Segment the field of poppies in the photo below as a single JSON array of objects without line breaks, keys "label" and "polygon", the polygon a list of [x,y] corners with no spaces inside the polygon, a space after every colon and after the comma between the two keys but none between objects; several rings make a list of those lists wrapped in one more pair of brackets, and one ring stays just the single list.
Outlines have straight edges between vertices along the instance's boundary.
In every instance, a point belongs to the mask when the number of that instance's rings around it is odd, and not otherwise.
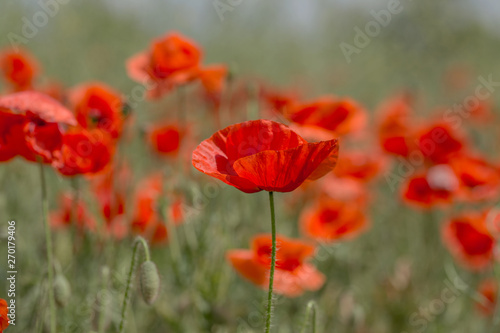
[{"label": "field of poppies", "polygon": [[297,1],[254,2],[214,0],[207,3],[57,0],[21,1],[8,0],[0,2],[0,332],[99,333],[233,332],[438,333],[500,332],[500,307],[497,302],[500,274],[498,244],[500,233],[500,160],[498,147],[500,71],[498,30],[480,20],[477,8],[488,8],[487,2],[382,1],[349,6],[332,0],[305,5]]}]

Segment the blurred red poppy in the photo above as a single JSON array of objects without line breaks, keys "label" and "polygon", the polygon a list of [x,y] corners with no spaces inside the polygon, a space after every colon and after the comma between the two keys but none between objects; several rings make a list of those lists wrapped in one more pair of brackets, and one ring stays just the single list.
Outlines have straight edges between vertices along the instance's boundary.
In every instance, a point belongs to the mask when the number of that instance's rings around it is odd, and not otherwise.
[{"label": "blurred red poppy", "polygon": [[0,333],[2,333],[9,325],[8,310],[8,306],[7,302],[3,299],[0,299]]},{"label": "blurred red poppy", "polygon": [[362,206],[354,202],[347,202],[331,199],[321,198],[304,209],[300,216],[300,224],[303,234],[319,241],[330,241],[351,239],[357,236],[369,227],[369,221],[364,211]]},{"label": "blurred red poppy", "polygon": [[405,202],[418,208],[429,209],[436,206],[440,206],[450,204],[453,200],[459,186],[458,181],[452,169],[447,164],[441,164],[430,168],[409,178],[403,186],[402,193],[402,197]]},{"label": "blurred red poppy", "polygon": [[10,49],[0,51],[0,70],[4,79],[10,86],[12,91],[17,92],[27,90],[31,90],[33,86],[33,82],[38,71],[38,66],[35,60],[26,51]]},{"label": "blurred red poppy", "polygon": [[76,202],[74,196],[68,193],[61,194],[59,210],[51,212],[50,216],[51,226],[56,229],[69,227],[73,223],[81,232],[85,229],[92,231],[96,230],[96,223],[93,217],[89,213],[85,204],[81,198]]},{"label": "blurred red poppy", "polygon": [[147,139],[149,144],[153,149],[154,151],[163,156],[169,156],[174,157],[178,154],[182,141],[186,134],[186,130],[180,127],[177,123],[170,123],[166,123],[152,126],[147,129]]},{"label": "blurred red poppy", "polygon": [[498,296],[498,281],[492,278],[482,280],[478,287],[477,292],[479,294],[483,297],[482,302],[476,302],[476,309],[482,314],[486,316],[492,316],[495,312],[496,304]]},{"label": "blurred red poppy", "polygon": [[346,177],[355,179],[360,181],[367,182],[372,180],[379,176],[387,164],[387,160],[382,154],[371,151],[372,152],[364,151],[343,151],[340,155],[336,166],[333,172],[337,177]]},{"label": "blurred red poppy", "polygon": [[442,163],[447,163],[456,153],[460,152],[465,145],[464,140],[460,134],[446,122],[436,122],[425,126],[421,129],[417,135],[417,140],[419,148],[424,157],[425,157],[433,163],[437,164]]},{"label": "blurred red poppy", "polygon": [[81,85],[71,90],[69,97],[71,104],[75,111],[77,121],[82,127],[90,130],[96,128],[104,131],[110,134],[113,139],[119,138],[123,130],[124,124],[128,111],[128,107],[119,93],[115,91],[110,87],[102,83],[96,82]]},{"label": "blurred red poppy", "polygon": [[61,163],[57,168],[60,173],[66,176],[72,176],[84,174],[94,174],[105,171],[111,164],[114,151],[114,145],[108,133],[97,129],[88,131],[80,128],[74,128],[63,135],[63,143],[61,149],[62,159]]},{"label": "blurred red poppy", "polygon": [[448,162],[454,171],[460,183],[460,191],[459,195],[462,200],[473,202],[497,198],[500,191],[500,171],[494,165],[490,163],[483,157],[466,154],[462,154],[455,157]]},{"label": "blurred red poppy", "polygon": [[412,135],[414,128],[411,117],[412,113],[411,102],[411,97],[406,94],[399,94],[383,102],[377,111],[378,115],[377,127],[379,140],[381,148],[386,152],[393,155],[397,155],[407,157],[413,149],[415,145],[412,140]]},{"label": "blurred red poppy", "polygon": [[[281,294],[290,297],[298,297],[306,291],[314,291],[320,289],[325,282],[325,278],[323,274],[316,270],[314,266],[306,261],[314,255],[315,250],[314,246],[299,240],[290,239],[280,235],[277,235],[276,269],[274,277],[274,290],[277,294]],[[252,241],[251,250],[232,250],[227,252],[227,258],[238,273],[259,287],[265,289],[268,287],[269,279],[269,272],[271,265],[271,250],[272,240],[270,234],[255,236]]]},{"label": "blurred red poppy", "polygon": [[166,219],[171,219],[175,226],[183,222],[182,201],[181,197],[175,197],[170,202],[166,201],[172,198],[163,194],[163,176],[160,174],[152,174],[139,183],[138,189],[135,196],[135,209],[132,221],[132,230],[137,234],[141,235],[150,240],[153,244],[157,245],[162,244],[168,241],[168,232]]},{"label": "blurred red poppy", "polygon": [[38,92],[29,91],[10,94],[0,97],[0,120],[2,120],[0,138],[2,142],[0,144],[0,154],[2,161],[11,158],[15,155],[20,155],[31,161],[35,161],[38,155],[46,163],[51,163],[55,166],[59,164],[61,159],[62,135],[64,131],[63,125],[76,125],[76,121],[71,112],[58,102],[48,96]]},{"label": "blurred red poppy", "polygon": [[184,84],[196,78],[198,74],[200,62],[202,57],[202,51],[194,42],[175,32],[171,32],[163,37],[154,40],[149,50],[140,53],[134,56],[127,61],[127,67],[128,75],[134,80],[144,84],[148,84],[148,96],[151,98],[158,98],[169,91],[176,86]]},{"label": "blurred red poppy", "polygon": [[212,65],[201,68],[199,72],[199,77],[205,93],[207,99],[211,101],[215,108],[220,107],[221,99],[221,95],[225,88],[228,72],[227,66],[220,64]]},{"label": "blurred red poppy", "polygon": [[344,135],[349,133],[358,132],[366,126],[367,115],[363,108],[356,102],[349,98],[342,98],[326,96],[309,103],[295,105],[290,111],[287,116],[294,124],[298,125],[297,130],[306,137],[311,137],[317,139],[330,139],[333,137]]},{"label": "blurred red poppy", "polygon": [[485,218],[485,214],[472,212],[468,212],[455,217],[449,220],[444,226],[442,233],[444,243],[452,254],[466,267],[473,270],[481,270],[487,268],[492,264],[494,257],[495,240],[488,229]]},{"label": "blurred red poppy", "polygon": [[305,181],[318,179],[333,169],[336,163],[338,151],[337,139],[314,143],[309,143],[283,124],[267,120],[256,120],[233,125],[219,131],[199,145],[193,153],[193,164],[195,168],[204,173],[221,180],[247,193],[252,193],[264,190],[268,191],[287,192],[293,191]]},{"label": "blurred red poppy", "polygon": [[106,223],[106,230],[114,239],[122,239],[128,234],[129,229],[125,214],[126,200],[125,194],[129,186],[131,177],[129,169],[125,166],[115,167],[107,168],[107,172],[96,177],[92,177],[92,188],[102,215]]}]

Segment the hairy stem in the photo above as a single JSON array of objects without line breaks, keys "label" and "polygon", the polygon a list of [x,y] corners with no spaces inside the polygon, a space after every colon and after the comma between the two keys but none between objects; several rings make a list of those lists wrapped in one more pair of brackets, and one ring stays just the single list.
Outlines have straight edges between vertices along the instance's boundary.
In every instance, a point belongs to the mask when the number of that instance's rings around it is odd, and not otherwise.
[{"label": "hairy stem", "polygon": [[272,240],[272,253],[270,273],[269,281],[268,300],[267,308],[266,329],[266,333],[270,332],[271,325],[271,321],[273,306],[273,287],[275,267],[276,255],[276,231],[275,218],[274,197],[273,192],[269,192],[269,197],[271,213]]},{"label": "hairy stem", "polygon": [[127,284],[126,286],[125,293],[122,305],[121,318],[118,333],[122,333],[124,329],[125,324],[125,320],[126,310],[127,309],[132,280],[134,273],[136,261],[137,250],[140,244],[142,244],[144,251],[146,261],[150,261],[150,257],[149,248],[145,239],[139,236],[135,240],[133,244],[133,250],[131,264],[127,280]]}]

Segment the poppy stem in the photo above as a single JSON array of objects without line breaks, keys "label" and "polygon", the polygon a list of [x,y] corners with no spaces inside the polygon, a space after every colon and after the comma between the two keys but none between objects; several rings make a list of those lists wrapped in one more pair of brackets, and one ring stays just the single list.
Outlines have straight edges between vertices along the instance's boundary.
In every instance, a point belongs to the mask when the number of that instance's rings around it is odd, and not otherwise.
[{"label": "poppy stem", "polygon": [[54,291],[53,287],[54,281],[54,274],[53,270],[54,260],[52,249],[52,238],[51,231],[48,219],[48,206],[47,187],[45,174],[44,170],[44,166],[42,161],[39,162],[40,170],[41,189],[42,211],[42,218],[44,223],[46,243],[46,250],[48,269],[48,282],[49,286],[48,295],[49,299],[50,321],[50,333],[57,333],[56,309]]},{"label": "poppy stem", "polygon": [[311,325],[312,331],[312,333],[316,333],[316,303],[313,301],[309,301],[307,307],[305,321],[304,325],[301,331],[301,333],[305,333],[308,326],[309,317],[311,316],[312,326]]},{"label": "poppy stem", "polygon": [[138,236],[135,240],[133,244],[133,250],[131,264],[128,276],[127,281],[124,298],[122,305],[121,318],[118,333],[122,333],[124,329],[126,311],[128,303],[130,290],[134,273],[136,261],[137,250],[140,244],[142,244],[144,251],[146,261],[150,261],[150,256],[149,249],[148,245],[146,241],[143,237]]},{"label": "poppy stem", "polygon": [[266,329],[266,333],[270,332],[272,312],[273,308],[273,287],[275,267],[276,257],[276,230],[275,215],[274,196],[272,191],[270,191],[269,196],[271,215],[272,237],[272,252],[270,274],[269,280],[268,301],[267,308]]}]

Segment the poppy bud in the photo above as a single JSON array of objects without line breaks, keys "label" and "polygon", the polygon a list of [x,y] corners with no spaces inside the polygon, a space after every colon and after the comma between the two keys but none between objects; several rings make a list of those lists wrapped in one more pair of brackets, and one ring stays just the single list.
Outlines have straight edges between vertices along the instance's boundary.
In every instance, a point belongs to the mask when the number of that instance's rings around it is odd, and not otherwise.
[{"label": "poppy bud", "polygon": [[142,295],[145,302],[150,305],[154,303],[159,293],[160,287],[160,279],[157,268],[154,262],[150,261],[145,261],[140,268],[140,283]]},{"label": "poppy bud", "polygon": [[59,307],[63,307],[67,305],[70,299],[71,295],[71,287],[69,283],[69,282],[64,275],[60,274],[58,274],[55,279],[54,282],[54,294],[55,300],[57,304]]}]

